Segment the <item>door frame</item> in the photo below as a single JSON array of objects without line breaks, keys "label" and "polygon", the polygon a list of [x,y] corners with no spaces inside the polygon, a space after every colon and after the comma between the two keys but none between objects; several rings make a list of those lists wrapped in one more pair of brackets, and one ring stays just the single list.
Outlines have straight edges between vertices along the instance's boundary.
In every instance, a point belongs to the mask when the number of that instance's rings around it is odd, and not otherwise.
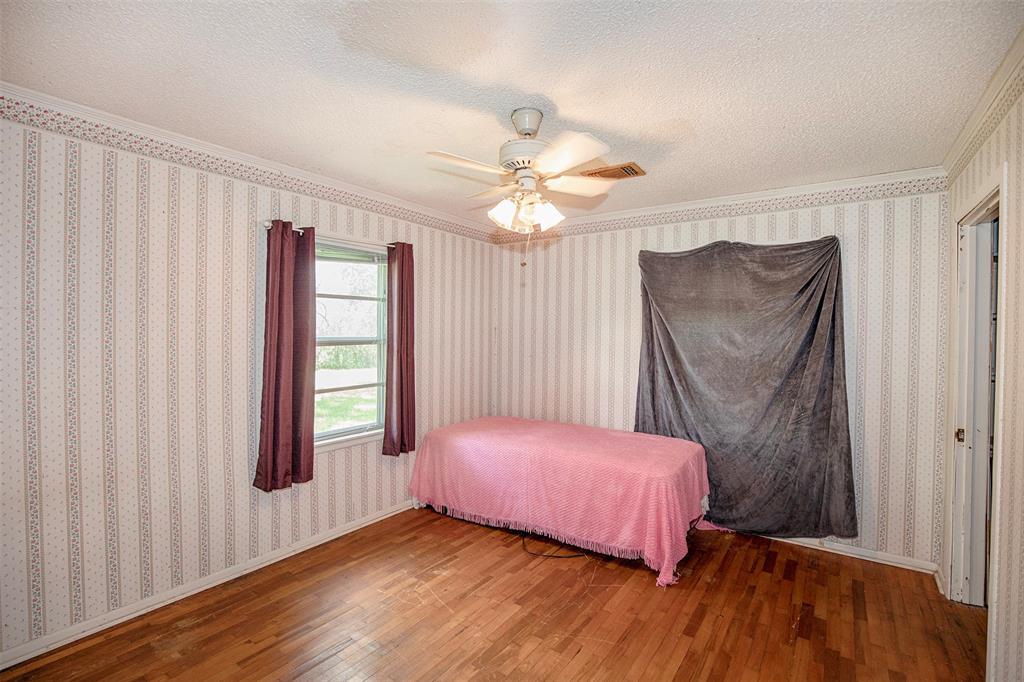
[{"label": "door frame", "polygon": [[[945,534],[949,549],[944,567],[948,572],[944,587],[947,597],[959,601],[969,601],[971,579],[969,558],[973,539],[970,534],[972,506],[976,494],[987,495],[984,484],[964,486],[971,478],[968,463],[956,441],[955,430],[960,427],[960,391],[963,384],[961,373],[965,370],[962,360],[966,340],[961,337],[959,290],[960,275],[959,266],[960,230],[986,222],[985,218],[998,203],[999,230],[996,236],[1001,252],[1005,243],[1004,235],[1009,227],[1006,201],[1008,185],[1008,164],[1003,163],[1000,186],[990,190],[982,201],[964,215],[952,226],[955,231],[951,256],[956,275],[950,282],[952,318],[956,323],[952,330],[949,356],[954,363],[956,381],[947,396],[951,427],[948,436],[951,465],[946,469],[951,478],[947,483],[950,499],[949,523]],[[995,599],[994,574],[997,566],[999,491],[998,482],[1001,478],[1002,438],[1003,431],[1002,408],[1005,386],[1005,313],[1007,282],[1006,268],[1001,265],[997,270],[997,318],[995,348],[995,385],[993,409],[991,492],[989,507],[989,558],[987,575],[981,581],[974,575],[974,584],[988,584],[987,600],[990,605]]]}]

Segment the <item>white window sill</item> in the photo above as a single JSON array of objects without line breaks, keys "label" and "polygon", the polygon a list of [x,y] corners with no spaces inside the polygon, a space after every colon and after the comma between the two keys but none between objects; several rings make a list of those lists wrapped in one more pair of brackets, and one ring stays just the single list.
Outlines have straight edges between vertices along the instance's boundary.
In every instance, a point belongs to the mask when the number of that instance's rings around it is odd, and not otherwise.
[{"label": "white window sill", "polygon": [[383,438],[383,430],[370,431],[370,432],[339,436],[331,439],[315,442],[314,447],[314,453],[330,451],[342,448],[361,444],[369,442],[376,441],[382,444]]}]

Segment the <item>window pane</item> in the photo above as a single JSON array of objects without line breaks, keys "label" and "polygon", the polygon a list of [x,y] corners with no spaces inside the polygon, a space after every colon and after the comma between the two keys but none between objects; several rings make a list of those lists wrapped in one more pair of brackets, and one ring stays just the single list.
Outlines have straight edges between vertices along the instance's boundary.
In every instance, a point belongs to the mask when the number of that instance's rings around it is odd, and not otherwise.
[{"label": "window pane", "polygon": [[378,345],[349,345],[347,346],[323,346],[317,347],[315,389],[337,388],[378,382]]},{"label": "window pane", "polygon": [[376,338],[378,331],[378,319],[379,303],[375,301],[368,301],[320,298],[316,299],[316,311],[317,315],[316,332],[318,337],[353,337]]},{"label": "window pane", "polygon": [[341,294],[379,297],[384,294],[378,290],[378,271],[380,266],[374,263],[358,263],[324,260],[318,259],[316,263],[316,289],[318,293]]},{"label": "window pane", "polygon": [[377,396],[378,392],[377,388],[363,389],[317,394],[315,400],[314,430],[317,434],[329,431],[379,423]]}]

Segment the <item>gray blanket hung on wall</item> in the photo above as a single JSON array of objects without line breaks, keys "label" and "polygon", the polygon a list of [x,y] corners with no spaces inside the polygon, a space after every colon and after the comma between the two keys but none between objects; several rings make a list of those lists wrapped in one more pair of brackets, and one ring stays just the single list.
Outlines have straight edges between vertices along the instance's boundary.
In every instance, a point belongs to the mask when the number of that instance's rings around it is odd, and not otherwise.
[{"label": "gray blanket hung on wall", "polygon": [[834,236],[813,241],[780,245],[757,245],[719,241],[691,251],[672,253],[640,251],[643,328],[635,430],[700,442],[706,449],[711,487],[709,520],[738,531],[788,537],[856,536],[857,527],[848,418],[844,360],[840,244]]}]

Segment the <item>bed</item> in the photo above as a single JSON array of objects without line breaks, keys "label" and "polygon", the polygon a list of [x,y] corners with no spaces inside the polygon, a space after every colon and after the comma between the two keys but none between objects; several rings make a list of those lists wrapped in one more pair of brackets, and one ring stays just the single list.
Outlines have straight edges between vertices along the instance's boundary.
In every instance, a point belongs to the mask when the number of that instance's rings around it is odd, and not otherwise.
[{"label": "bed", "polygon": [[537,533],[580,548],[621,558],[640,559],[658,574],[657,586],[675,584],[675,566],[687,554],[686,532],[703,517],[702,503],[710,492],[703,446],[686,440],[586,426],[506,417],[485,417],[433,430],[426,435],[418,450],[409,491],[418,503],[458,518],[487,525]]}]

